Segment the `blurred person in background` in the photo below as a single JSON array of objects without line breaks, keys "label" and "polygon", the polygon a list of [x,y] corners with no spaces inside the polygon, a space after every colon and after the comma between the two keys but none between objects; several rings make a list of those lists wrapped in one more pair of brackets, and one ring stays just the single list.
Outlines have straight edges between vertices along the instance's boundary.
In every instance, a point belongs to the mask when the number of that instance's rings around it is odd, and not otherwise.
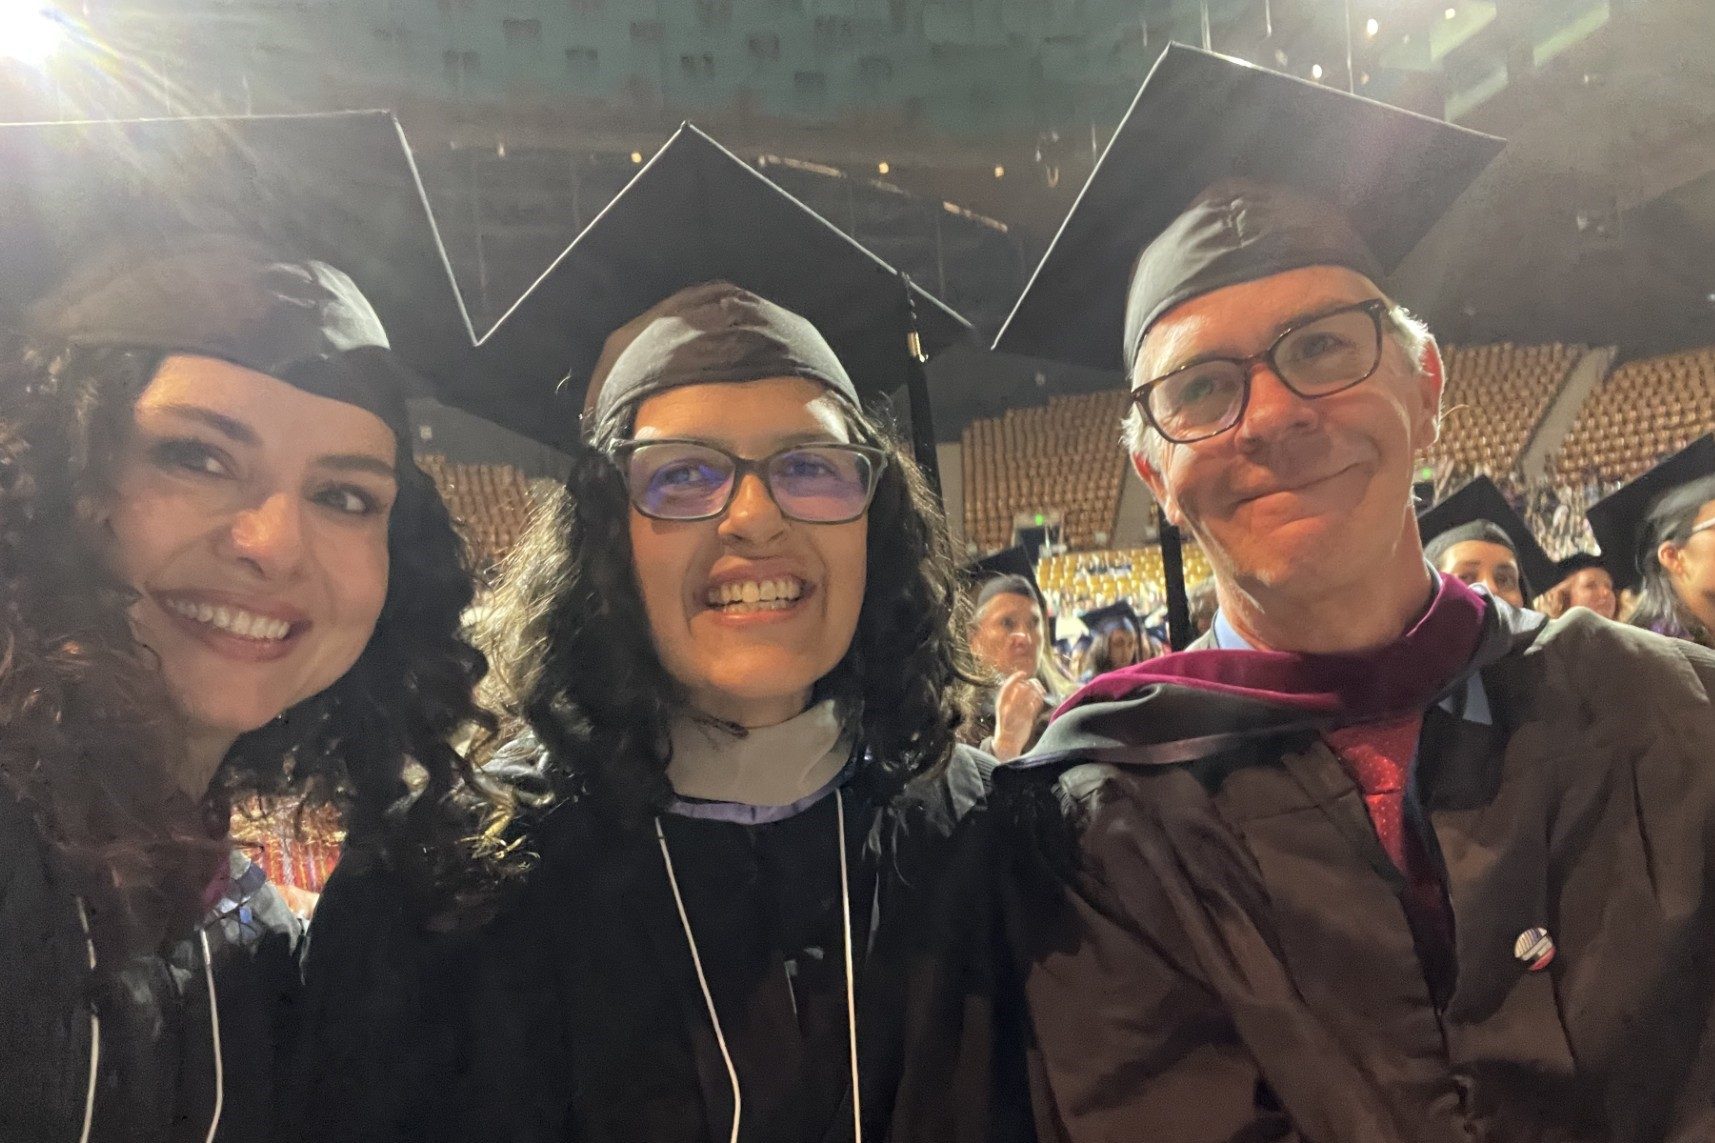
[{"label": "blurred person in background", "polygon": [[967,697],[967,720],[960,737],[1005,763],[1030,749],[1039,738],[1055,706],[1072,688],[1071,680],[1058,662],[1047,636],[1045,612],[1030,564],[1020,549],[1010,549],[977,565],[992,572],[976,588],[967,629],[967,645],[987,683],[972,689]]},{"label": "blurred person in background", "polygon": [[1560,577],[1557,585],[1538,600],[1538,608],[1551,618],[1557,618],[1573,607],[1585,607],[1608,619],[1618,619],[1620,602],[1616,591],[1614,577],[1602,558],[1584,553],[1578,553],[1560,562],[1556,570]]},{"label": "blurred person in background", "polygon": [[1437,571],[1452,575],[1469,585],[1481,585],[1492,595],[1518,608],[1527,608],[1537,592],[1559,581],[1556,566],[1548,557],[1522,517],[1512,507],[1496,484],[1482,475],[1422,513],[1418,519],[1426,558]]},{"label": "blurred person in background", "polygon": [[1588,517],[1605,557],[1626,561],[1627,587],[1636,587],[1638,599],[1627,620],[1632,625],[1715,648],[1715,436],[1704,436],[1591,507]]},{"label": "blurred person in background", "polygon": [[1130,603],[1124,601],[1083,613],[1079,618],[1088,631],[1091,642],[1080,663],[1078,677],[1083,681],[1119,668],[1131,666],[1153,656],[1155,650],[1139,618]]}]

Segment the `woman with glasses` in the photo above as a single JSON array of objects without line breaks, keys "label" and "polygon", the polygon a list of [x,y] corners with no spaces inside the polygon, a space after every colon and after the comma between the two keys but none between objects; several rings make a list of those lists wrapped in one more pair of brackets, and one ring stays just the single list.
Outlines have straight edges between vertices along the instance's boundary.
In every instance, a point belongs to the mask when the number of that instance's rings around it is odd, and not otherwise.
[{"label": "woman with glasses", "polygon": [[544,507],[511,559],[488,620],[518,733],[488,768],[522,792],[513,840],[536,864],[521,895],[474,943],[398,927],[384,879],[331,886],[321,908],[340,910],[332,958],[307,970],[327,1031],[349,1047],[322,1069],[304,1139],[746,1143],[1029,1138],[1021,1038],[997,1029],[985,805],[992,761],[957,743],[955,583],[939,511],[916,463],[865,411],[842,359],[809,320],[724,281],[680,289],[611,336],[589,387],[579,448],[563,495]]},{"label": "woman with glasses", "polygon": [[842,364],[809,321],[723,282],[680,291],[632,326],[587,406],[588,451],[577,459],[564,496],[543,513],[515,556],[493,616],[512,651],[500,656],[527,731],[502,752],[502,763],[551,789],[551,808],[531,821],[521,843],[540,856],[526,895],[484,942],[474,994],[487,1022],[467,1045],[471,1079],[449,1112],[465,1138],[693,1142],[950,1138],[985,1121],[989,1067],[960,1071],[965,966],[955,954],[972,938],[986,875],[959,824],[985,798],[986,762],[955,744],[953,584],[939,516],[916,464],[864,413]]}]

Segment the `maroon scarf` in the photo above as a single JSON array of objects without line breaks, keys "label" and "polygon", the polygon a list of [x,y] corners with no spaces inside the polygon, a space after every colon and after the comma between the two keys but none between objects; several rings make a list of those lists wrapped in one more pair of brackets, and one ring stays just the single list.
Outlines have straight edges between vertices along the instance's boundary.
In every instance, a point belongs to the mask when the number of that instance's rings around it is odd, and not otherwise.
[{"label": "maroon scarf", "polygon": [[1175,653],[1100,676],[1072,695],[1055,713],[1056,719],[1085,704],[1126,700],[1148,687],[1160,685],[1184,687],[1282,706],[1309,714],[1333,716],[1340,724],[1361,723],[1425,710],[1471,660],[1479,645],[1488,601],[1456,578],[1443,574],[1434,597],[1424,615],[1393,643],[1363,654],[1306,654],[1289,652],[1211,649]]}]

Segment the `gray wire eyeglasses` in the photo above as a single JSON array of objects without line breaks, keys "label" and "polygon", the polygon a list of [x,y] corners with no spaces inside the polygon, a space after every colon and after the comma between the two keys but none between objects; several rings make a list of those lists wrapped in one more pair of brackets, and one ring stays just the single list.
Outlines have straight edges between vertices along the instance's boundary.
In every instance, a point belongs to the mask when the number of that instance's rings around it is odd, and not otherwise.
[{"label": "gray wire eyeglasses", "polygon": [[1265,364],[1295,394],[1309,401],[1350,389],[1372,376],[1380,363],[1384,321],[1394,306],[1379,297],[1306,319],[1282,331],[1265,352],[1244,358],[1213,358],[1188,364],[1134,388],[1129,398],[1163,437],[1177,444],[1193,443],[1229,431],[1239,423],[1248,404],[1255,367]]},{"label": "gray wire eyeglasses", "polygon": [[664,438],[622,441],[610,451],[625,479],[631,504],[644,516],[665,521],[695,521],[718,517],[729,508],[746,473],[758,473],[775,504],[786,518],[806,523],[835,524],[855,520],[867,510],[888,457],[880,448],[857,444],[825,443],[788,446],[760,459],[746,459],[704,441]]}]

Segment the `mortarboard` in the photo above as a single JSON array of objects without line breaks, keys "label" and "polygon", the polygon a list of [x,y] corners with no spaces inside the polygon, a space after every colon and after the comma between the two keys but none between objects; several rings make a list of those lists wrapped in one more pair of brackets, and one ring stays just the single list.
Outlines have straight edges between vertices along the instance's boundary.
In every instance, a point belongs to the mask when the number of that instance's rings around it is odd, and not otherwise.
[{"label": "mortarboard", "polygon": [[1143,631],[1143,622],[1129,602],[1122,601],[1082,613],[1077,617],[1087,630],[1093,633],[1101,632],[1120,625],[1127,625],[1135,633],[1141,635]]},{"label": "mortarboard", "polygon": [[1635,585],[1660,543],[1669,537],[1679,524],[1695,514],[1701,505],[1715,498],[1715,436],[1706,434],[1592,506],[1586,514],[1606,564],[1620,588]]},{"label": "mortarboard", "polygon": [[1490,539],[1510,548],[1517,559],[1525,584],[1524,596],[1529,600],[1559,583],[1555,562],[1546,554],[1523,518],[1514,510],[1496,485],[1488,477],[1478,477],[1418,515],[1418,523],[1427,556],[1433,564],[1447,548],[1464,541]]},{"label": "mortarboard", "polygon": [[1554,584],[1558,585],[1577,573],[1590,568],[1597,568],[1606,570],[1612,578],[1614,573],[1609,561],[1602,556],[1580,551],[1557,561],[1555,570],[1557,578]]},{"label": "mortarboard", "polygon": [[[911,385],[922,371],[909,346],[914,331],[926,356],[968,336],[968,323],[915,285],[908,294],[897,271],[693,126],[685,124],[543,274],[484,340],[471,377],[454,398],[467,409],[552,445],[577,437],[577,413],[610,335],[677,292],[705,283],[726,282],[808,320],[831,347],[866,404]],[[907,297],[915,314],[915,332],[907,311]]]},{"label": "mortarboard", "polygon": [[1373,278],[1390,273],[1504,146],[1494,138],[1196,48],[1171,43],[1151,71],[996,340],[995,348],[1105,369],[1128,368],[1143,331],[1167,308],[1213,289],[1308,265],[1348,265]]},{"label": "mortarboard", "polygon": [[223,358],[374,411],[405,437],[404,401],[419,374],[437,379],[458,372],[472,345],[471,329],[405,139],[390,112],[0,125],[0,326],[81,343],[200,353]]}]

